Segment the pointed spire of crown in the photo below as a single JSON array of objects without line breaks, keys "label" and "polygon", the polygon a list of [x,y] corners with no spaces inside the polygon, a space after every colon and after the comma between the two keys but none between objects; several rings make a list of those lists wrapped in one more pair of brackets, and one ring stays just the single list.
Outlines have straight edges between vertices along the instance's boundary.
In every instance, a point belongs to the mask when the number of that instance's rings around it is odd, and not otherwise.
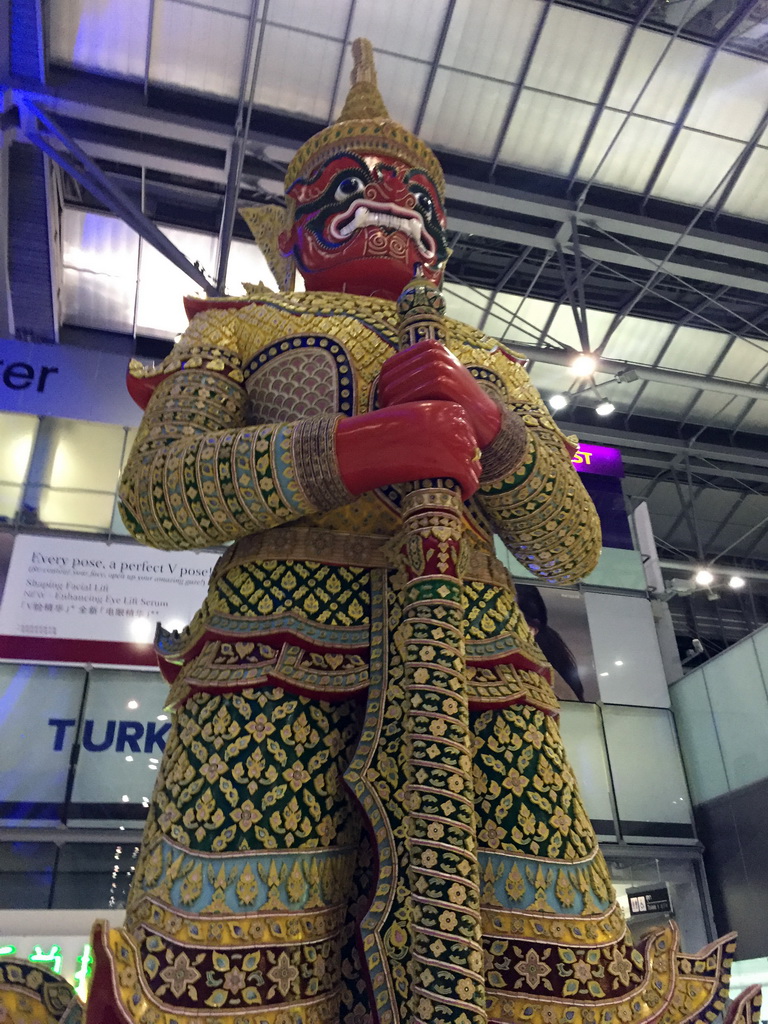
[{"label": "pointed spire of crown", "polygon": [[351,86],[342,111],[336,121],[341,122],[357,119],[374,119],[391,120],[378,88],[372,45],[368,39],[358,38],[352,42],[353,67],[351,75]]},{"label": "pointed spire of crown", "polygon": [[[391,119],[378,88],[372,45],[368,39],[360,38],[352,42],[353,64],[350,90],[339,118],[326,128],[318,132],[302,145],[288,167],[285,179],[286,194],[298,179],[310,177],[320,165],[333,156],[344,153],[370,153],[399,158],[425,171],[433,180],[440,196],[444,199],[445,189],[443,172],[432,150],[420,139],[410,131]],[[288,200],[289,215],[292,214],[292,200]]]}]

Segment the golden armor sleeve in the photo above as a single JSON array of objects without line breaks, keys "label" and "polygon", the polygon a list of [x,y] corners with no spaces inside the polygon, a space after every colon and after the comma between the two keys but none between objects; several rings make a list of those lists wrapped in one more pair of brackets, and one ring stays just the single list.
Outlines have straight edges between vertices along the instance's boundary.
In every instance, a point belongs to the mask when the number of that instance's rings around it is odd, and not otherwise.
[{"label": "golden armor sleeve", "polygon": [[320,415],[294,422],[246,425],[246,395],[237,344],[237,315],[230,310],[213,310],[198,314],[170,356],[153,373],[156,383],[126,467],[119,488],[120,510],[127,529],[138,540],[160,549],[185,549],[220,544],[290,522],[308,514],[329,510],[353,499],[341,481],[335,455],[336,415]]},{"label": "golden armor sleeve", "polygon": [[576,583],[595,568],[601,549],[600,524],[593,504],[571,463],[575,442],[565,437],[556,425],[522,367],[502,355],[496,364],[506,390],[499,435],[483,454],[484,471],[477,497],[499,536],[518,561],[538,577],[564,584]]}]

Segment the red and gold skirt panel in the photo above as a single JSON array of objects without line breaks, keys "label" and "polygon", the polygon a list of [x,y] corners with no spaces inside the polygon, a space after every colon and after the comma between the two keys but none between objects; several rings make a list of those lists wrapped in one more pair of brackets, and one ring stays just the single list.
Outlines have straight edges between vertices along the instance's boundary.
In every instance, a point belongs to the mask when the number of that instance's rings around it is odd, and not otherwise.
[{"label": "red and gold skirt panel", "polygon": [[[519,685],[501,707],[472,706],[468,736],[455,743],[457,766],[473,779],[473,800],[466,806],[438,761],[410,765],[428,830],[416,854],[409,843],[408,816],[414,791],[406,773],[400,588],[397,574],[345,568],[344,589],[333,592],[343,570],[310,563],[261,565],[256,569],[271,581],[242,600],[322,591],[337,603],[332,627],[367,630],[367,648],[359,646],[367,683],[353,694],[300,693],[271,681],[202,690],[203,680],[189,684],[197,659],[184,664],[178,677],[185,685],[157,782],[123,931],[98,934],[93,1024],[189,1024],[201,1018],[220,1024],[256,1019],[281,1024],[396,1024],[410,1020],[463,1023],[469,1007],[502,1024],[597,1024],[711,1021],[722,995],[732,943],[729,939],[695,958],[681,958],[674,929],[654,935],[643,948],[633,947],[564,752],[552,697]],[[470,643],[494,645],[492,623],[512,634],[505,592],[473,590],[470,582],[463,593],[474,609],[466,630]],[[458,833],[469,820],[478,837],[479,907],[471,905],[466,888],[457,879],[443,905],[435,898],[447,871],[461,875]],[[462,975],[451,969],[452,938],[476,926],[479,914],[483,939],[480,960]],[[409,900],[429,901],[434,919],[421,915],[430,942],[418,959],[411,955]],[[435,740],[451,748],[453,712],[448,706],[431,716]],[[426,995],[445,975],[454,987],[442,992],[439,1018]],[[339,621],[338,610],[358,601],[362,610],[357,626]],[[438,661],[446,639],[436,634],[422,656]],[[506,664],[488,656],[484,668]],[[242,595],[243,575],[232,590]],[[316,653],[327,654],[318,637]]]}]

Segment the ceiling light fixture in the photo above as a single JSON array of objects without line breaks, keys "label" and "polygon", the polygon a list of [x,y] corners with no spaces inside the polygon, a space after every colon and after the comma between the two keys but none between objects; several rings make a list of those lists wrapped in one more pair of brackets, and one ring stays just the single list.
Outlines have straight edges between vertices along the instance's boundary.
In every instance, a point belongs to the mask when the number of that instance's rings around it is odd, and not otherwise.
[{"label": "ceiling light fixture", "polygon": [[728,586],[732,589],[736,590],[740,589],[744,587],[746,583],[745,579],[737,575],[733,575],[735,576],[731,576],[728,582]]},{"label": "ceiling light fixture", "polygon": [[703,568],[698,571],[695,576],[695,581],[697,585],[706,587],[711,585],[714,581],[714,575],[707,569]]},{"label": "ceiling light fixture", "polygon": [[615,410],[614,404],[607,400],[605,400],[595,407],[595,412],[600,416],[607,416],[612,414]]},{"label": "ceiling light fixture", "polygon": [[570,370],[573,375],[577,377],[588,377],[593,375],[597,366],[597,361],[594,356],[585,353],[577,356],[570,365]]},{"label": "ceiling light fixture", "polygon": [[551,409],[555,411],[561,410],[567,407],[568,403],[568,399],[562,394],[557,393],[549,397],[548,403]]}]

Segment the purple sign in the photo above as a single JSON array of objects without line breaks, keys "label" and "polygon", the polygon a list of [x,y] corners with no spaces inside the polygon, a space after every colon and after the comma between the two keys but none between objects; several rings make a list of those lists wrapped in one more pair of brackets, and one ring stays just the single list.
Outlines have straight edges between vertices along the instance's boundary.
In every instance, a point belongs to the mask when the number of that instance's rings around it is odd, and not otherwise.
[{"label": "purple sign", "polygon": [[615,448],[580,443],[578,450],[571,461],[578,472],[595,474],[616,477],[623,477],[624,473],[621,454],[620,450]]}]

